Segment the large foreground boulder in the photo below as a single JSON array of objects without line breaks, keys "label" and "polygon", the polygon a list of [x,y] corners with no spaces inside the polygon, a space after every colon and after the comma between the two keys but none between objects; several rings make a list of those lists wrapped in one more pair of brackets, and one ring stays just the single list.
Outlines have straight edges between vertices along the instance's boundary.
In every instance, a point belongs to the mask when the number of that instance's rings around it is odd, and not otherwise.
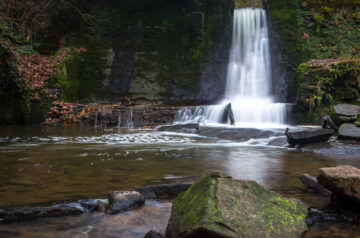
[{"label": "large foreground boulder", "polygon": [[339,104],[335,106],[334,105],[331,115],[331,117],[337,126],[339,126],[343,124],[344,123],[351,123],[355,122],[357,118],[360,113],[360,106],[349,104]]},{"label": "large foreground boulder", "polygon": [[317,179],[320,184],[327,189],[333,192],[333,199],[346,205],[359,208],[360,206],[360,169],[352,166],[337,166],[339,167],[323,168],[319,169],[318,172]]},{"label": "large foreground boulder", "polygon": [[310,143],[328,141],[330,137],[334,134],[334,130],[330,129],[306,129],[306,130],[290,132],[288,131],[284,134],[286,134],[288,143],[292,146],[294,146],[298,144],[306,144]]},{"label": "large foreground boulder", "polygon": [[301,203],[287,199],[278,194],[266,190],[254,181],[236,180],[228,176],[217,173],[213,173],[199,179],[184,193],[179,195],[173,202],[171,217],[168,224],[166,233],[168,237],[172,238],[179,237],[205,237],[210,238],[214,237],[218,238],[247,237],[301,237],[302,233],[307,229],[305,222],[307,214],[307,210]]},{"label": "large foreground boulder", "polygon": [[350,140],[356,140],[360,141],[360,128],[356,127],[354,124],[346,123],[341,126],[338,132],[338,137],[339,139]]}]

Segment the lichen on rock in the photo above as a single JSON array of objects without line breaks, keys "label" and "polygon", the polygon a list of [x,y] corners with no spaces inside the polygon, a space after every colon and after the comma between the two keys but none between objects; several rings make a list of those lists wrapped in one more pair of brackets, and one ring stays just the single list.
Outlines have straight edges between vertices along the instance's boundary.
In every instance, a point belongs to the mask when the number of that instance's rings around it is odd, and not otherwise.
[{"label": "lichen on rock", "polygon": [[307,215],[307,210],[301,203],[287,199],[278,194],[265,189],[254,181],[236,180],[226,175],[218,174],[210,174],[201,178],[190,187],[187,191],[176,198],[173,204],[172,212],[167,229],[167,235],[170,237],[282,237],[300,237],[303,232],[307,229],[305,222],[305,218]]}]

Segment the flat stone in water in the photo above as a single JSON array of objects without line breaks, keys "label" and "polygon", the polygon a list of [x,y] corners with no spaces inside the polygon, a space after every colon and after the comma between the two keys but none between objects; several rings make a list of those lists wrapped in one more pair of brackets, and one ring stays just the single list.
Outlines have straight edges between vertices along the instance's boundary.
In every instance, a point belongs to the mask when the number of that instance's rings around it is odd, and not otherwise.
[{"label": "flat stone in water", "polygon": [[278,131],[268,130],[257,129],[253,128],[229,128],[213,127],[201,126],[199,130],[195,133],[202,136],[204,136],[211,137],[226,140],[241,141],[239,142],[246,141],[247,141],[251,139],[257,139],[268,138],[272,136],[279,136],[284,134]]},{"label": "flat stone in water", "polygon": [[199,124],[174,124],[176,125],[171,125],[161,126],[157,128],[156,129],[156,130],[161,131],[181,132],[186,133],[190,133],[194,132],[194,131],[199,129]]},{"label": "flat stone in water", "polygon": [[13,210],[0,210],[0,222],[10,222],[15,221],[32,219],[41,218],[63,216],[70,215],[79,214],[87,212],[95,211],[97,207],[97,200],[82,200],[75,202],[53,205],[54,206],[42,207],[24,208]]},{"label": "flat stone in water", "polygon": [[338,137],[339,139],[350,140],[356,140],[360,141],[360,128],[356,127],[354,124],[346,123],[341,126],[338,132]]},{"label": "flat stone in water", "polygon": [[286,133],[288,143],[293,146],[299,144],[304,144],[317,142],[328,141],[330,137],[334,134],[334,130],[330,129],[308,129],[308,130],[289,132]]}]

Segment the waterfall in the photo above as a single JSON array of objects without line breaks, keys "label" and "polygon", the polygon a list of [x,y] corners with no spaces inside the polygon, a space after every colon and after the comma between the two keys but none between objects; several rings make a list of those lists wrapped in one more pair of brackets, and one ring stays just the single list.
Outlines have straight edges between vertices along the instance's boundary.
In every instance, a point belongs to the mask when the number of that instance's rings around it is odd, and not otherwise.
[{"label": "waterfall", "polygon": [[127,111],[128,116],[126,122],[126,126],[124,127],[129,128],[134,128],[133,115],[133,108],[128,108]]},{"label": "waterfall", "polygon": [[98,111],[97,111],[95,117],[94,126],[96,129],[98,122]]},{"label": "waterfall", "polygon": [[118,124],[117,128],[121,128],[121,112],[119,112],[118,115]]},{"label": "waterfall", "polygon": [[221,104],[212,106],[197,107],[194,109],[186,108],[180,111],[177,116],[178,122],[217,123],[223,123],[223,117],[226,106],[231,103],[236,125],[250,127],[268,127],[277,126],[285,123],[286,111],[286,104],[282,103],[275,103],[271,95],[272,82],[271,73],[271,60],[269,50],[269,43],[266,14],[265,10],[254,8],[234,9],[232,45],[230,51],[230,59],[228,68],[225,95],[225,99]]},{"label": "waterfall", "polygon": [[117,116],[118,122],[117,128],[134,128],[134,127],[133,108],[126,108],[124,111],[120,110],[118,113],[118,118]]}]

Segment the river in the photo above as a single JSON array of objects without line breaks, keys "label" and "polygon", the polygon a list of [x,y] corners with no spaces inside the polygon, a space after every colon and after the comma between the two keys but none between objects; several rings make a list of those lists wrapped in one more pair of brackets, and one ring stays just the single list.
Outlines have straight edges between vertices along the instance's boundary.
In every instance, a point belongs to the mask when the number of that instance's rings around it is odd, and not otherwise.
[{"label": "river", "polygon": [[[131,190],[142,186],[178,182],[190,177],[199,176],[211,171],[221,171],[227,173],[235,178],[255,180],[266,188],[280,193],[287,197],[300,199],[308,205],[320,209],[329,208],[329,198],[313,193],[308,193],[299,180],[300,175],[306,173],[315,175],[318,168],[345,164],[360,167],[360,162],[355,155],[306,153],[284,146],[270,146],[263,143],[264,139],[252,140],[242,143],[191,134],[134,129],[102,128],[57,128],[8,126],[0,128],[0,207],[29,206],[88,198],[105,198],[108,192],[114,190]],[[51,218],[0,225],[0,237],[142,237],[150,229],[161,229],[165,227],[171,211],[171,201],[163,201],[149,200],[144,207],[118,215],[108,215],[96,213],[57,218]],[[349,225],[350,229],[356,229]]]}]

